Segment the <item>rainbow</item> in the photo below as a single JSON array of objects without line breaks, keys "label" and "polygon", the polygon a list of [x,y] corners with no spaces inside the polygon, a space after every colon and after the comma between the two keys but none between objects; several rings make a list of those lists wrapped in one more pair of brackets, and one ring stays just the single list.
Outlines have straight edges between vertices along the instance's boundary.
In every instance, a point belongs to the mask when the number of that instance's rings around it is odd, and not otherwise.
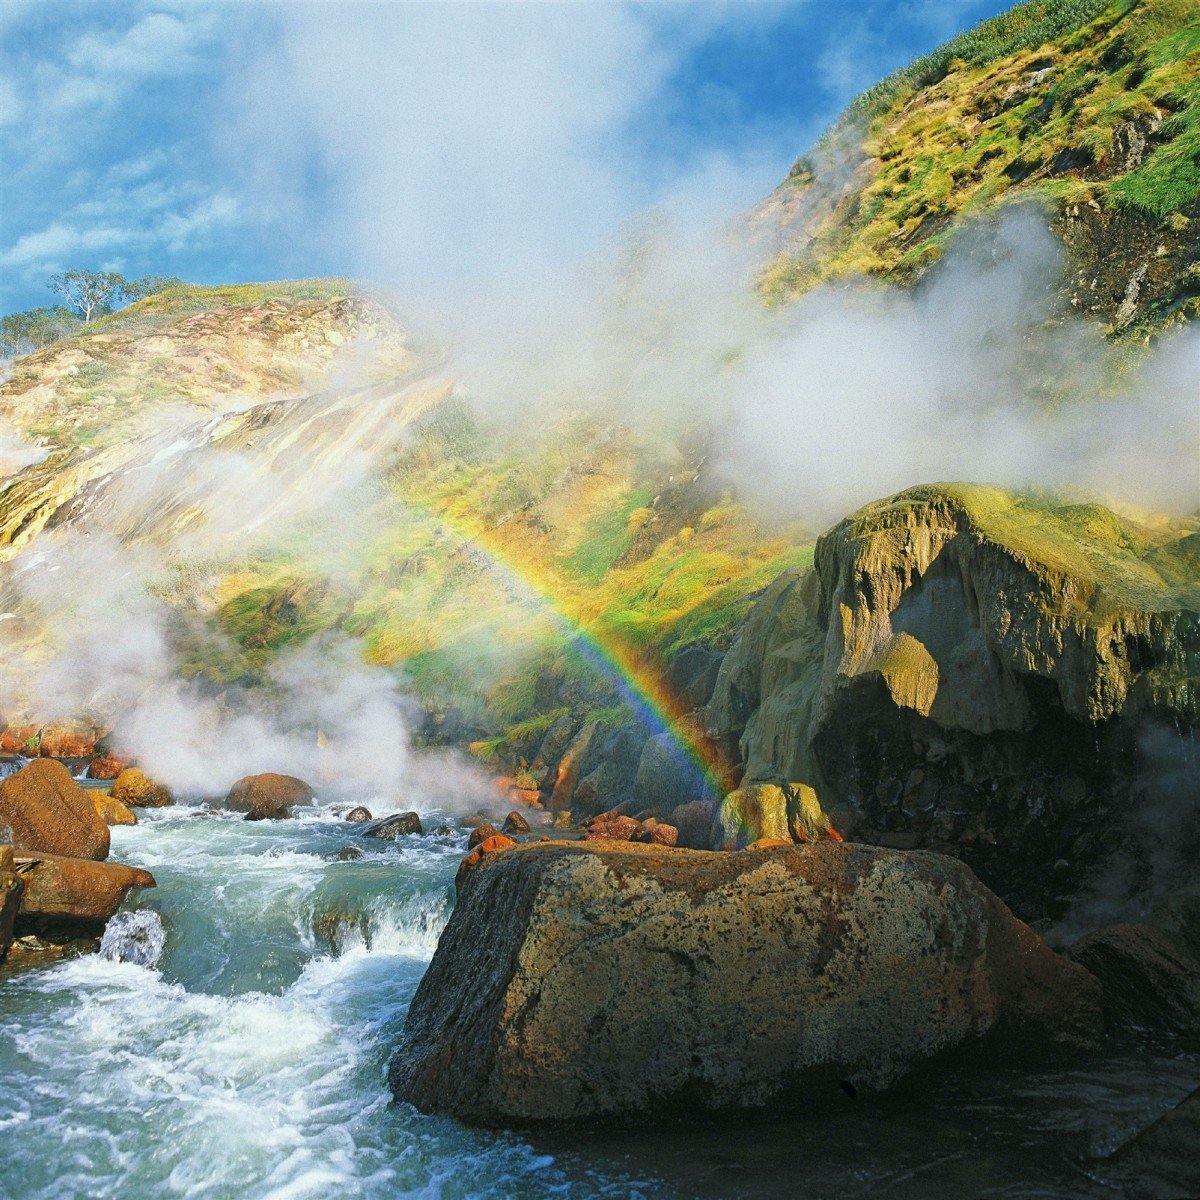
[{"label": "rainbow", "polygon": [[471,529],[467,522],[446,513],[405,500],[406,507],[435,524],[435,532],[448,533],[461,549],[499,578],[507,591],[543,614],[567,639],[572,648],[606,680],[651,736],[662,736],[665,750],[688,776],[695,793],[691,798],[718,798],[724,793],[722,764],[714,750],[690,732],[684,720],[684,708],[656,673],[648,670],[626,646],[588,631],[536,570],[516,562],[489,543],[484,532]]}]

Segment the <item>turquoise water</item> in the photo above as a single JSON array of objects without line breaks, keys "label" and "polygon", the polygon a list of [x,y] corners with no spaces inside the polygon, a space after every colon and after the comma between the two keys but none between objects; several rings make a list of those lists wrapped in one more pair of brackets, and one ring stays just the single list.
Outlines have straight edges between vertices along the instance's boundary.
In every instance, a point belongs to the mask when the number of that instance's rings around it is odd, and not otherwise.
[{"label": "turquoise water", "polygon": [[[386,1060],[449,911],[453,877],[466,836],[412,838],[397,846],[370,842],[321,811],[290,822],[248,824],[237,817],[174,808],[145,814],[139,827],[113,829],[113,858],[150,868],[159,882],[111,925],[104,952],[0,978],[0,1195],[14,1199],[193,1197],[216,1198],[715,1196],[1112,1196],[1088,1162],[1182,1096],[1200,1077],[1200,1058],[1176,1047],[1120,1049],[1083,1069],[1006,1070],[979,1077],[948,1077],[920,1093],[790,1122],[726,1121],[679,1130],[646,1122],[637,1130],[525,1136],[475,1131],[392,1102],[385,1083]],[[361,860],[337,861],[337,852],[352,844],[367,850]]]}]

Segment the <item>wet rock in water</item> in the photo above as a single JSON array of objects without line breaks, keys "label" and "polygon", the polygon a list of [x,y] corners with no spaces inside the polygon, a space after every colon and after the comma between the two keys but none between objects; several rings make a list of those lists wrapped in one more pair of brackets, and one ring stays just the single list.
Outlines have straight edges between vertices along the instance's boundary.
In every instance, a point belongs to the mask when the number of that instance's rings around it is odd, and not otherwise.
[{"label": "wet rock in water", "polygon": [[335,861],[351,861],[363,858],[363,853],[360,848],[347,846],[340,849],[331,858]]},{"label": "wet rock in water", "polygon": [[362,806],[355,806],[342,818],[349,823],[361,823],[370,822],[373,818],[369,810]]},{"label": "wet rock in water", "polygon": [[129,826],[137,824],[137,816],[130,808],[107,793],[91,791],[90,796],[97,813],[107,826]]},{"label": "wet rock in water", "polygon": [[158,963],[165,945],[165,932],[159,914],[150,909],[117,913],[107,924],[101,939],[99,950],[100,956],[115,962],[126,962],[151,968]]},{"label": "wet rock in water", "polygon": [[448,824],[441,824],[434,829],[434,835],[438,837],[452,837],[456,835],[456,830]]},{"label": "wet rock in water", "polygon": [[125,770],[133,765],[133,759],[125,757],[108,754],[93,758],[88,768],[87,775],[88,779],[105,780],[114,780]]},{"label": "wet rock in water", "polygon": [[526,833],[530,832],[531,826],[524,816],[520,813],[514,810],[505,817],[502,828],[503,832],[508,834],[515,833]]},{"label": "wet rock in water", "polygon": [[472,850],[490,837],[496,836],[499,832],[495,827],[489,824],[481,824],[473,829],[468,839],[468,850]]},{"label": "wet rock in water", "polygon": [[468,829],[473,829],[485,824],[490,824],[492,818],[482,813],[475,813],[462,818],[461,824]]},{"label": "wet rock in water", "polygon": [[424,830],[419,814],[415,812],[406,812],[377,820],[363,827],[360,831],[363,835],[390,841],[406,835],[422,834]]},{"label": "wet rock in water", "polygon": [[1089,970],[1101,982],[1106,1022],[1111,1026],[1174,1033],[1200,1033],[1200,965],[1186,948],[1174,938],[1156,927],[1140,924],[1116,924],[1099,930],[1077,941],[1068,952],[1071,958]]},{"label": "wet rock in water", "polygon": [[15,923],[24,886],[23,882],[16,870],[13,853],[11,846],[0,846],[0,962],[4,959],[13,940]]},{"label": "wet rock in water", "polygon": [[110,839],[108,827],[98,814],[89,793],[75,781],[63,764],[39,758],[0,782],[0,821],[11,829],[15,852],[38,852],[98,860],[105,859],[109,853]]},{"label": "wet rock in water", "polygon": [[292,807],[311,805],[315,794],[313,789],[301,779],[287,775],[269,772],[241,778],[232,786],[225,802],[228,810],[246,813],[245,820],[283,819],[292,817]]},{"label": "wet rock in water", "polygon": [[17,853],[16,861],[25,885],[17,920],[17,932],[30,933],[56,941],[71,937],[99,935],[131,889],[155,887],[154,877],[147,871],[119,864],[45,854],[25,855]]},{"label": "wet rock in water", "polygon": [[173,804],[175,799],[169,789],[152,779],[138,768],[126,768],[116,778],[110,792],[113,798],[130,807],[161,807]]},{"label": "wet rock in water", "polygon": [[397,1098],[472,1122],[505,1125],[643,1113],[843,1102],[842,1083],[859,1090],[888,1087],[921,1061],[983,1040],[1035,1050],[1092,1039],[1101,1030],[1100,986],[1081,966],[1055,954],[959,861],[929,853],[909,855],[858,845],[823,843],[752,854],[718,854],[632,845],[548,843],[485,854],[459,877],[459,898],[410,1009],[389,1077]]}]

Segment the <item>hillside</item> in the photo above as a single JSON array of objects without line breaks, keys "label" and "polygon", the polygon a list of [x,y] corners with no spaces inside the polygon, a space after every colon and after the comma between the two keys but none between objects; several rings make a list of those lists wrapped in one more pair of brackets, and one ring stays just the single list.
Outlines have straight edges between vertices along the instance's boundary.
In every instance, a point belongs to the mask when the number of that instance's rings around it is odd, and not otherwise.
[{"label": "hillside", "polygon": [[1196,316],[1200,306],[1200,12],[1192,0],[1031,0],[960,36],[863,93],[750,218],[751,228],[772,250],[763,281],[767,295],[782,301],[825,280],[871,275],[913,280],[939,260],[962,228],[1004,206],[1027,201],[1044,205],[1068,257],[1067,301],[1074,310],[1132,332]]}]

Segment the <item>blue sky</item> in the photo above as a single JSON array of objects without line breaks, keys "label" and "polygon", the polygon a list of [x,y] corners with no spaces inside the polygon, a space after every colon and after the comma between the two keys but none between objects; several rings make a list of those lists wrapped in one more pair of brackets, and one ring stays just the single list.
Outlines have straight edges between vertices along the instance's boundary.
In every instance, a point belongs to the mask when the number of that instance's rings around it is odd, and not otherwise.
[{"label": "blue sky", "polygon": [[514,272],[590,251],[642,207],[662,203],[706,221],[730,215],[767,192],[856,91],[1006,4],[974,0],[679,4],[225,3],[94,3],[6,0],[0,8],[0,311],[53,302],[44,280],[55,270],[76,267],[177,275],[200,284],[335,273],[377,278],[403,288]]}]

